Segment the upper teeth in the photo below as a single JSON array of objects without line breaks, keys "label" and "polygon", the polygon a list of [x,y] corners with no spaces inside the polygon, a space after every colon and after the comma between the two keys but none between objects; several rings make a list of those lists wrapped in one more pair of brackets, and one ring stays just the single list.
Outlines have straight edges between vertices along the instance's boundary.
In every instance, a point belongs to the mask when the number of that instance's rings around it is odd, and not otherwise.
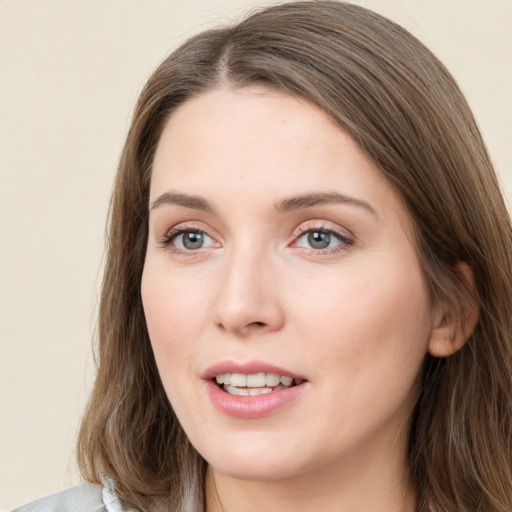
[{"label": "upper teeth", "polygon": [[279,385],[280,383],[286,386],[290,386],[293,382],[293,378],[288,376],[281,376],[277,374],[271,373],[244,374],[240,373],[227,373],[223,374],[218,374],[216,377],[216,383],[240,387],[249,387],[258,388],[267,386],[268,387],[274,387]]}]

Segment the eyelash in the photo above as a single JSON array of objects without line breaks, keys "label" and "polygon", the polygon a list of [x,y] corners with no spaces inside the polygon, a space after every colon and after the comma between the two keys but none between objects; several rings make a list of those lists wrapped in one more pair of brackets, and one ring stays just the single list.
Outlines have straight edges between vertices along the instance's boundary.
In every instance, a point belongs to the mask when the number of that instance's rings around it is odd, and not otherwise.
[{"label": "eyelash", "polygon": [[[300,226],[293,234],[294,241],[292,242],[291,247],[297,247],[312,254],[330,254],[345,250],[354,244],[354,239],[341,231],[322,225],[308,225]],[[171,250],[171,252],[183,254],[190,256],[197,254],[202,248],[195,250],[184,250],[179,248],[173,247],[172,243],[181,235],[187,233],[196,233],[201,234],[213,239],[205,230],[200,229],[196,226],[191,226],[185,225],[177,228],[173,228],[166,233],[162,238],[160,242],[160,246],[165,249]],[[312,232],[318,232],[333,236],[339,240],[340,245],[334,247],[322,249],[318,249],[303,247],[297,245],[298,241],[307,234]]]},{"label": "eyelash", "polygon": [[[354,244],[354,239],[344,232],[324,225],[312,224],[307,224],[299,227],[294,234],[294,241],[291,246],[298,247],[312,254],[320,255],[333,254],[347,249]],[[305,247],[301,247],[297,245],[298,241],[306,235],[313,232],[322,233],[333,236],[338,239],[340,243],[338,246],[322,249],[317,249]]]},{"label": "eyelash", "polygon": [[171,252],[189,255],[193,255],[197,253],[200,249],[195,251],[193,250],[183,250],[172,246],[172,244],[176,239],[179,236],[186,233],[197,233],[208,236],[210,238],[214,239],[208,235],[204,230],[200,229],[196,226],[184,225],[170,230],[163,236],[160,242],[160,245],[162,248],[170,250]]}]

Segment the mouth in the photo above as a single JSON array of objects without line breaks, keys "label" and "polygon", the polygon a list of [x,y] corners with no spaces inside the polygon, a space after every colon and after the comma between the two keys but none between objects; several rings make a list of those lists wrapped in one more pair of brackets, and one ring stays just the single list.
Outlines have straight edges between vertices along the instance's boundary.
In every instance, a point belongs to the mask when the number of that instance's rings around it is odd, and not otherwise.
[{"label": "mouth", "polygon": [[274,414],[295,402],[308,391],[310,382],[303,375],[297,374],[288,369],[262,361],[249,361],[243,362],[230,360],[226,360],[218,363],[206,370],[202,376],[207,386],[208,395],[213,405],[222,413],[227,416],[242,419],[249,419],[262,418]]},{"label": "mouth", "polygon": [[291,388],[299,385],[303,383],[305,379],[297,379],[287,375],[280,375],[276,373],[265,373],[261,372],[252,374],[236,373],[222,373],[216,374],[213,380],[217,387],[228,394],[235,396],[256,396],[273,393],[274,392]]}]

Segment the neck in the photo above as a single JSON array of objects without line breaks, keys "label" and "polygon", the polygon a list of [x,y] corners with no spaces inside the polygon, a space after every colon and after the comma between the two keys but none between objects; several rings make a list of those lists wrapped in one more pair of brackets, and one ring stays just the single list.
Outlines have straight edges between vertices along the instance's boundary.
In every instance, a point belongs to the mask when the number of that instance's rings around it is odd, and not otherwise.
[{"label": "neck", "polygon": [[206,478],[206,512],[254,512],[264,510],[277,510],[281,512],[311,512],[319,510],[323,512],[392,512],[414,512],[416,505],[416,493],[412,484],[406,461],[382,461],[374,452],[369,460],[350,461],[337,468],[330,468],[323,471],[315,471],[280,480],[257,481],[240,479],[220,473],[209,466]]}]

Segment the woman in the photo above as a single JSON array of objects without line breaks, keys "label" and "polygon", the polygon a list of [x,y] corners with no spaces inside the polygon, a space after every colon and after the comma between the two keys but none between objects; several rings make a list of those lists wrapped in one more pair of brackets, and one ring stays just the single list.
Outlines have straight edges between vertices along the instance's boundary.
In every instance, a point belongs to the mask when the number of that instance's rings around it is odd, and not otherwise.
[{"label": "woman", "polygon": [[299,2],[268,8],[229,28],[205,32],[191,39],[166,59],[150,78],[138,102],[122,156],[112,202],[109,248],[100,313],[99,373],[79,436],[79,463],[89,484],[40,503],[55,511],[82,504],[84,510],[105,505],[108,510],[255,510],[504,511],[512,509],[511,432],[512,411],[511,238],[509,219],[489,158],[467,103],[448,72],[420,42],[395,24],[361,7],[333,2]]}]

